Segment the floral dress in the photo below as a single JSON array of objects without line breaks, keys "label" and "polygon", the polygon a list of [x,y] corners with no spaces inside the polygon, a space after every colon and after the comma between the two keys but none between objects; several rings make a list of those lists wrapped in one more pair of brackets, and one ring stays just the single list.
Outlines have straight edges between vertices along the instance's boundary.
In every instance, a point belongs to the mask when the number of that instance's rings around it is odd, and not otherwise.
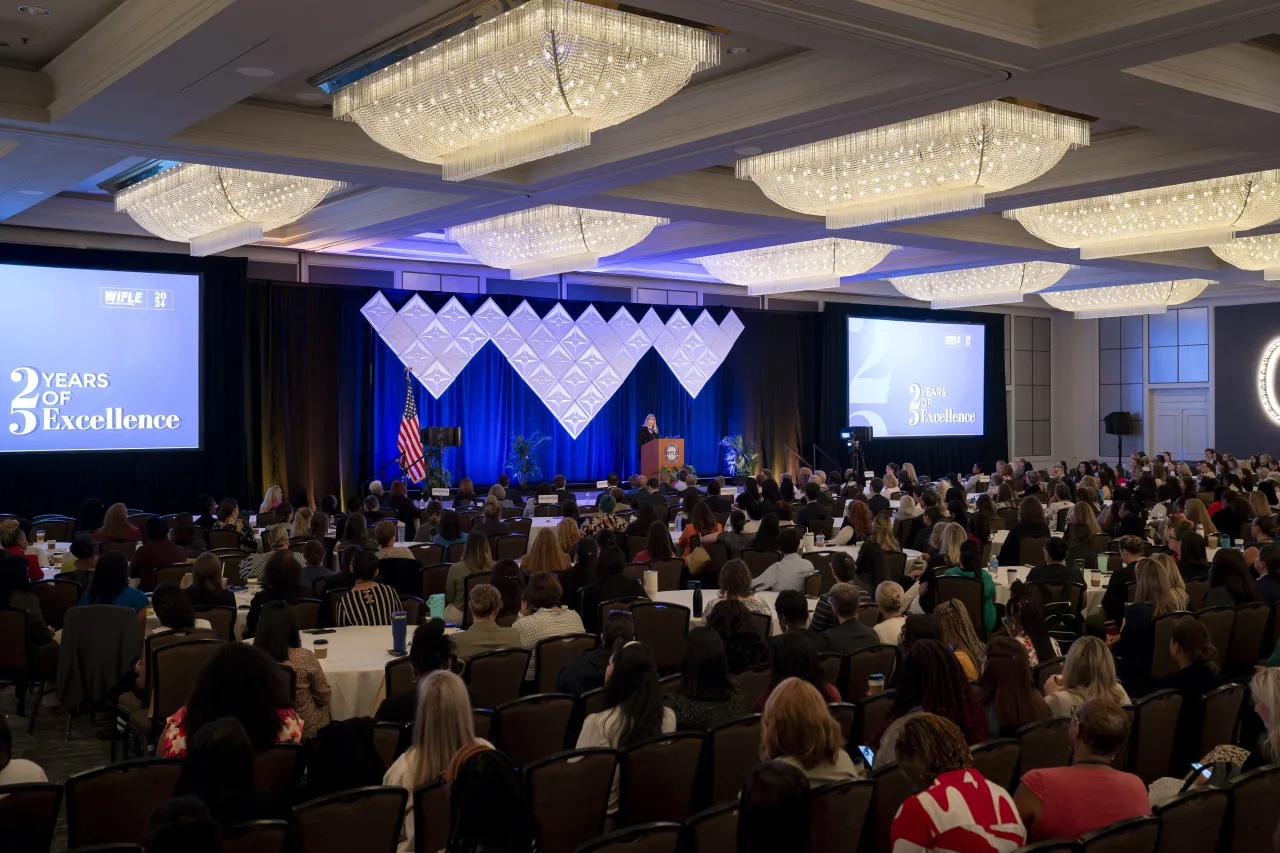
[{"label": "floral dress", "polygon": [[[187,731],[185,718],[186,710],[184,706],[167,719],[157,747],[157,755],[164,757],[185,757],[187,753]],[[304,724],[302,719],[293,708],[285,708],[277,711],[280,721],[280,727],[276,734],[275,743],[302,743]]]}]

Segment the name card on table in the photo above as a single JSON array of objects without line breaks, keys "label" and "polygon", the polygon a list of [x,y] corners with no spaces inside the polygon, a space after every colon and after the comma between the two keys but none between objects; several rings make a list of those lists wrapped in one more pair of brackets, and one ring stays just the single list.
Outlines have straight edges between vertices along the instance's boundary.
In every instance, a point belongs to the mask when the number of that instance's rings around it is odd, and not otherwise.
[{"label": "name card on table", "polygon": [[870,479],[874,477],[875,475],[874,471],[864,471],[863,474],[864,478]]},{"label": "name card on table", "polygon": [[603,481],[596,481],[596,489],[605,489],[609,488],[609,484],[607,480]]},{"label": "name card on table", "polygon": [[431,495],[434,497],[448,497],[450,493],[450,488],[431,488]]},{"label": "name card on table", "polygon": [[991,479],[989,475],[979,475],[979,482],[984,483],[988,483]]},{"label": "name card on table", "polygon": [[551,494],[553,495],[539,495],[536,501],[540,504],[554,504],[558,502],[557,495]]}]

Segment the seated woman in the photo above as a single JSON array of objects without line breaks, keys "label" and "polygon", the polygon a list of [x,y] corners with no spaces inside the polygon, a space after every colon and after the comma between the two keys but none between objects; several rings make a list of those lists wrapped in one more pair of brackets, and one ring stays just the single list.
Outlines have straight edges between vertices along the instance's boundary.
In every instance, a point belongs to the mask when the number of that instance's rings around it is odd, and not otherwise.
[{"label": "seated woman", "polygon": [[[571,565],[577,545],[585,535],[578,524],[577,519],[567,517],[562,519],[555,528],[556,540],[567,565]],[[610,535],[614,532],[610,528],[604,538],[610,538],[616,545],[616,539]],[[598,536],[601,531],[597,531]]]},{"label": "seated woman", "polygon": [[1020,548],[1022,538],[1046,538],[1050,536],[1050,531],[1045,521],[1044,506],[1039,499],[1032,497],[1024,497],[1018,507],[1018,520],[1008,531],[1005,541],[998,554],[998,562],[1000,566],[1017,566],[1022,564]]},{"label": "seated woman", "polygon": [[795,631],[776,637],[772,644],[771,676],[769,688],[758,696],[752,711],[756,713],[762,712],[769,697],[779,684],[791,678],[797,678],[810,684],[821,693],[826,703],[839,703],[843,701],[838,689],[827,681],[825,670],[819,657],[817,646],[807,632]]},{"label": "seated woman", "polygon": [[747,516],[741,509],[736,509],[730,512],[727,527],[718,534],[703,537],[703,543],[718,542],[724,545],[727,551],[728,559],[740,559],[742,550],[752,546],[753,536],[746,532]]},{"label": "seated woman", "polygon": [[146,595],[129,584],[128,558],[118,551],[113,551],[102,555],[99,559],[91,584],[78,601],[79,605],[107,604],[129,607],[143,614],[144,620],[148,602]]},{"label": "seated woman", "polygon": [[718,582],[719,586],[717,597],[707,602],[703,618],[709,618],[710,613],[719,602],[730,601],[739,601],[748,611],[772,617],[772,610],[767,602],[753,591],[750,570],[742,560],[729,560],[721,569]]},{"label": "seated woman", "polygon": [[1203,719],[1202,696],[1224,683],[1215,662],[1217,653],[1203,624],[1193,617],[1185,616],[1175,620],[1168,650],[1180,669],[1169,684],[1182,695],[1182,708],[1179,715],[1174,743],[1174,767],[1183,768],[1198,758],[1197,752]]},{"label": "seated woman", "polygon": [[438,530],[430,540],[431,544],[438,545],[447,550],[449,546],[465,541],[468,535],[461,530],[458,514],[453,510],[446,510],[441,513]]},{"label": "seated woman", "polygon": [[489,582],[500,594],[502,601],[498,618],[509,617],[512,622],[521,608],[525,589],[524,575],[518,563],[510,558],[495,562]]},{"label": "seated woman", "polygon": [[549,528],[540,528],[532,539],[528,552],[521,561],[521,569],[527,575],[533,575],[542,572],[559,572],[569,568],[569,560],[558,542],[556,532]]},{"label": "seated woman", "polygon": [[[238,504],[234,498],[224,498],[219,504],[217,510],[217,518],[212,527],[212,531],[229,531],[237,534],[239,547],[246,552],[253,552],[259,549],[252,529],[249,525],[247,519],[240,516]],[[102,541],[106,540],[95,532],[95,539]],[[104,519],[104,531],[107,526]]]},{"label": "seated woman", "polygon": [[185,705],[167,719],[156,750],[157,755],[164,757],[185,757],[189,743],[204,726],[224,717],[234,717],[244,726],[256,755],[274,743],[301,743],[305,724],[292,706],[292,697],[287,697],[277,664],[260,650],[243,643],[227,643],[221,647],[200,672]]},{"label": "seated woman", "polygon": [[[444,780],[451,764],[460,753],[479,747],[491,749],[493,744],[475,736],[472,711],[466,687],[458,676],[446,670],[439,670],[429,674],[417,693],[419,700],[413,745],[396,760],[387,771],[383,781],[384,785],[404,788],[411,793],[425,785]],[[413,853],[415,848],[414,797],[409,795],[397,851],[401,853]]]},{"label": "seated woman", "polygon": [[[860,600],[870,601],[870,597],[866,592],[866,583],[857,571],[857,565],[847,553],[836,552],[830,555],[830,565],[833,575],[838,583],[850,583],[858,589]],[[824,632],[838,624],[834,609],[834,603],[830,592],[819,597],[809,624],[809,630],[815,634]],[[866,542],[860,547],[859,560],[865,559],[870,563],[879,558],[879,549],[875,542]],[[724,582],[722,572],[720,584],[723,596]],[[761,598],[761,602],[767,611],[768,605]]]},{"label": "seated woman", "polygon": [[400,597],[393,587],[376,582],[378,571],[378,560],[372,552],[364,551],[357,555],[351,565],[351,572],[355,578],[355,585],[339,598],[335,607],[335,623],[337,627],[358,626],[391,625],[392,614],[402,609]]},{"label": "seated woman", "polygon": [[525,680],[533,680],[536,676],[537,651],[536,646],[539,641],[552,637],[584,632],[583,620],[578,613],[561,605],[563,590],[553,572],[539,572],[532,575],[525,591],[520,613],[514,624],[520,636],[521,647],[532,650]]},{"label": "seated woman", "polygon": [[1005,789],[986,779],[975,766],[964,733],[952,721],[937,715],[924,713],[907,720],[898,739],[898,754],[902,770],[920,793],[908,797],[899,809],[890,827],[890,839],[893,850],[930,851],[983,851],[987,853],[1011,853],[1026,842],[1026,832],[1013,800]]},{"label": "seated woman", "polygon": [[768,663],[770,658],[770,648],[754,622],[744,601],[728,598],[721,600],[713,610],[705,616],[706,626],[719,634],[724,645],[730,672],[736,673]]},{"label": "seated woman", "polygon": [[[939,575],[946,577],[962,577],[975,578],[981,581],[983,586],[983,618],[985,631],[988,635],[996,629],[998,619],[995,603],[996,592],[993,577],[981,567],[983,545],[967,538],[959,547],[960,556],[959,565],[947,569]],[[926,594],[922,590],[921,597]]]},{"label": "seated woman", "polygon": [[[1117,671],[1132,696],[1144,696],[1149,691],[1151,666],[1154,656],[1155,632],[1154,620],[1161,615],[1186,609],[1187,597],[1185,591],[1176,589],[1159,563],[1153,559],[1145,558],[1137,561],[1135,601],[1128,606],[1119,636],[1109,635],[1107,640],[1117,660]],[[1178,577],[1175,568],[1172,576]]]},{"label": "seated woman", "polygon": [[56,575],[56,579],[76,581],[83,588],[89,584],[96,567],[97,557],[97,547],[91,533],[81,532],[76,535],[70,546],[68,558],[64,559],[62,571]]},{"label": "seated woman", "polygon": [[834,545],[842,545],[859,543],[867,540],[871,537],[874,526],[873,516],[866,502],[861,500],[851,500],[847,502],[845,514],[841,528],[829,544]]},{"label": "seated woman", "polygon": [[739,811],[736,829],[737,853],[776,853],[781,850],[790,853],[809,853],[811,833],[810,808],[810,784],[804,773],[792,764],[781,761],[766,761],[758,764],[748,773],[739,798]]},{"label": "seated woman", "polygon": [[978,681],[985,662],[985,651],[974,630],[966,608],[958,599],[950,599],[937,606],[933,612],[941,628],[943,641],[951,647],[968,680],[972,682]]},{"label": "seated woman", "polygon": [[706,627],[694,627],[685,637],[681,662],[681,678],[678,692],[664,695],[664,703],[674,711],[679,729],[708,730],[749,713],[750,707],[745,694],[735,678],[730,674],[724,641],[714,630]]},{"label": "seated woman", "polygon": [[128,522],[128,509],[124,503],[115,503],[107,510],[101,527],[94,531],[94,538],[100,542],[130,540],[139,541],[142,537],[140,529]]},{"label": "seated woman", "polygon": [[[875,751],[875,766],[881,766],[897,760],[896,746],[904,723],[920,713],[936,714],[950,720],[960,728],[966,743],[976,744],[988,739],[989,729],[986,714],[951,650],[944,643],[931,639],[916,639],[906,650],[895,673],[896,691],[893,704],[885,726],[870,737],[868,745]],[[912,625],[910,618],[907,624],[908,631]]]},{"label": "seated woman", "polygon": [[851,780],[862,774],[842,747],[840,727],[832,717],[827,706],[827,698],[809,682],[793,676],[784,680],[775,687],[764,706],[761,724],[761,740],[760,757],[763,761],[777,760],[792,765],[804,773],[811,787]]},{"label": "seated woman", "polygon": [[36,582],[43,580],[43,571],[40,565],[39,557],[34,553],[28,554],[27,550],[29,546],[24,532],[16,519],[8,519],[0,523],[0,551],[7,554],[22,558],[27,567],[27,576],[31,581]]},{"label": "seated woman", "polygon": [[282,802],[255,787],[253,770],[255,751],[245,727],[236,717],[228,716],[211,721],[191,737],[187,753],[173,793],[174,797],[194,797],[204,802],[215,821],[223,828],[250,821],[286,818],[289,804]]},{"label": "seated woman", "polygon": [[659,560],[668,560],[674,558],[675,552],[668,527],[660,522],[654,521],[647,530],[647,543],[645,549],[636,553],[633,558],[633,562],[647,563]]},{"label": "seated woman", "polygon": [[1029,596],[1015,592],[1006,604],[1005,625],[1007,632],[1022,643],[1028,652],[1029,662],[1032,667],[1062,655],[1056,640],[1050,636],[1039,604]]},{"label": "seated woman", "polygon": [[488,539],[484,533],[473,530],[466,541],[463,551],[462,559],[449,567],[446,580],[446,605],[444,613],[445,621],[459,624],[463,622],[465,601],[467,593],[466,584],[467,578],[473,574],[490,573],[493,565]]},{"label": "seated woman", "polygon": [[[479,738],[476,743],[457,752],[445,772],[445,781],[449,783],[450,831],[448,850],[467,851],[492,851],[506,853],[535,853],[540,837],[539,824],[523,791],[519,774],[505,755],[491,748],[484,748]],[[494,815],[501,815],[501,820],[494,820]]]},{"label": "seated woman", "polygon": [[[54,641],[54,633],[45,620],[39,600],[31,591],[27,571],[26,561],[21,557],[3,553],[0,557],[0,606],[15,608],[26,612],[28,664],[36,665],[38,655],[48,656],[49,667],[56,671],[57,659],[57,645]],[[43,647],[48,650],[40,653]]]},{"label": "seated woman", "polygon": [[1201,609],[1210,607],[1223,605],[1232,607],[1261,600],[1256,587],[1255,574],[1239,551],[1232,549],[1219,549],[1214,556],[1208,576],[1208,587],[1201,604]]},{"label": "seated woman", "polygon": [[1114,769],[1111,765],[1115,754],[1129,739],[1130,715],[1118,704],[1105,697],[1088,700],[1074,713],[1068,731],[1072,752],[1072,765],[1029,770],[1022,775],[1014,799],[1023,823],[1029,828],[1028,841],[1068,838],[1072,839],[1120,820],[1151,814],[1146,785],[1135,775]]},{"label": "seated woman", "polygon": [[[629,598],[648,598],[641,581],[626,575],[626,560],[621,550],[613,545],[600,546],[596,566],[596,581],[580,588],[580,595],[582,622],[588,632],[599,634],[602,618],[600,607],[603,602]],[[563,587],[558,584],[558,597],[562,596]]]},{"label": "seated woman", "polygon": [[593,535],[601,530],[610,530],[624,534],[631,520],[626,516],[617,514],[618,504],[615,498],[611,495],[605,495],[600,499],[596,513],[586,519],[582,526],[583,535]]},{"label": "seated woman", "polygon": [[1044,686],[1045,700],[1053,715],[1064,717],[1069,716],[1086,701],[1096,698],[1108,698],[1122,705],[1129,704],[1130,700],[1123,686],[1117,681],[1115,662],[1112,654],[1101,639],[1091,636],[1082,636],[1072,644],[1065,658],[1062,673],[1049,677]]},{"label": "seated woman", "polygon": [[905,594],[901,586],[893,581],[884,581],[876,587],[875,600],[879,614],[879,620],[874,628],[880,643],[890,645],[897,645],[907,618],[903,613],[905,605]]},{"label": "seated woman", "polygon": [[706,500],[701,500],[693,507],[692,516],[684,528],[679,541],[682,554],[688,556],[692,548],[692,541],[695,537],[708,536],[718,534],[722,531],[722,525],[716,521],[712,510]]},{"label": "seated woman", "polygon": [[[640,742],[676,731],[676,715],[671,709],[663,706],[661,687],[652,650],[641,642],[616,644],[603,687],[603,711],[586,716],[575,749],[600,748],[623,750]],[[615,771],[607,814],[616,814],[619,806],[619,777]]]},{"label": "seated woman", "polygon": [[295,687],[292,705],[304,721],[303,740],[313,738],[318,731],[330,722],[329,704],[332,692],[319,661],[311,650],[302,647],[297,622],[291,607],[286,602],[276,601],[268,604],[262,609],[253,644],[256,648],[262,649],[271,659],[293,671]]},{"label": "seated woman", "polygon": [[991,639],[986,648],[983,669],[979,686],[980,699],[987,712],[989,729],[992,737],[1015,737],[1018,729],[1025,725],[1050,717],[1051,712],[1044,698],[1036,689],[1025,647],[1014,638],[999,636]]},{"label": "seated woman", "polygon": [[[301,586],[301,571],[293,553],[286,550],[275,550],[271,554],[264,567],[262,588],[251,600],[243,635],[244,640],[254,636],[258,620],[264,606],[272,602],[290,602],[300,598],[311,598],[310,593]],[[365,552],[363,556],[376,563],[376,558],[371,552]]]}]

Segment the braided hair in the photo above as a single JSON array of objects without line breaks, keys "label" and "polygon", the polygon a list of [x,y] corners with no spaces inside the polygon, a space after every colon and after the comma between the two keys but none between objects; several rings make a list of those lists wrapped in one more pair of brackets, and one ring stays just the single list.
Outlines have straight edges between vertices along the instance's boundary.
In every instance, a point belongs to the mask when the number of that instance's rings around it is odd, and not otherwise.
[{"label": "braided hair", "polygon": [[900,675],[892,709],[885,725],[871,737],[869,745],[879,750],[880,741],[888,725],[918,709],[945,717],[959,726],[967,743],[974,744],[987,739],[989,732],[987,717],[953,652],[944,643],[931,639],[919,639],[904,654],[899,670]]},{"label": "braided hair", "polygon": [[936,777],[946,772],[973,767],[972,757],[964,734],[956,724],[947,718],[929,713],[914,715],[905,722],[900,731],[896,748],[899,761],[911,757],[923,768],[924,777],[918,781],[926,787],[932,784]]}]

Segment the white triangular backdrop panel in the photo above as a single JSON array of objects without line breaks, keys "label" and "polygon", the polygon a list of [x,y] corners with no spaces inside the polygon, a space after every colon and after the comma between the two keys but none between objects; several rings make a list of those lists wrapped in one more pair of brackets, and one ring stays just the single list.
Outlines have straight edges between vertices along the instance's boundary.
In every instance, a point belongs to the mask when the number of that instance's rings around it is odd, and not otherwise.
[{"label": "white triangular backdrop panel", "polygon": [[651,307],[638,323],[622,306],[607,320],[591,305],[574,321],[559,302],[542,318],[524,301],[508,316],[490,298],[472,315],[454,297],[438,312],[434,312],[415,294],[398,312],[380,291],[361,310],[382,339],[437,400],[487,342],[492,342],[575,440],[621,385],[650,347],[656,349],[690,395],[695,398],[724,360],[744,328],[732,310],[718,325],[705,309],[692,324],[678,308],[664,324]]}]

